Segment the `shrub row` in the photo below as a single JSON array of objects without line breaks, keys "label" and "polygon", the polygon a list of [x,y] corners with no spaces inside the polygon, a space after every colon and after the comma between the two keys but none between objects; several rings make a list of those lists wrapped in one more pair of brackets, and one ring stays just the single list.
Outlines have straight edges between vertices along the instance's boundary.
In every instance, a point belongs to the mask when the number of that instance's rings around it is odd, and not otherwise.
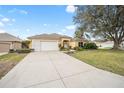
[{"label": "shrub row", "polygon": [[31,51],[31,49],[17,49],[16,52],[19,53],[30,53]]},{"label": "shrub row", "polygon": [[[72,49],[79,51],[81,51],[85,49],[97,49],[98,48],[96,44],[94,43],[85,43],[83,47],[75,47]],[[71,47],[67,48],[61,47],[61,45],[59,47],[61,52],[62,51],[67,51],[71,49]]]},{"label": "shrub row", "polygon": [[73,49],[77,51],[82,51],[83,49],[83,47],[74,47]]},{"label": "shrub row", "polygon": [[81,51],[85,49],[97,49],[98,48],[96,44],[94,43],[85,43],[83,47],[75,47],[74,50]]},{"label": "shrub row", "polygon": [[29,53],[35,50],[32,49],[19,49],[13,50],[15,49],[10,49],[9,52],[12,53]]},{"label": "shrub row", "polygon": [[86,49],[97,49],[98,48],[96,44],[94,43],[85,43],[83,48]]}]

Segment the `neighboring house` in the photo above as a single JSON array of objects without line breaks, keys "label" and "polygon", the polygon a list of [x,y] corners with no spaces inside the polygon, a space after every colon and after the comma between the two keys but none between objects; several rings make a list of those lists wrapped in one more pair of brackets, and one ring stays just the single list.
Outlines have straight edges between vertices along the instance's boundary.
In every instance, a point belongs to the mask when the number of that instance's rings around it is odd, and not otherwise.
[{"label": "neighboring house", "polygon": [[99,48],[112,48],[114,44],[113,41],[101,41],[103,40],[99,41],[101,40],[98,40],[94,41]]},{"label": "neighboring house", "polygon": [[37,35],[29,37],[27,38],[31,40],[30,48],[34,49],[36,51],[40,51],[55,50],[59,50],[59,46],[66,48],[72,47],[70,48],[78,47],[80,44],[80,47],[82,43],[83,45],[83,41],[79,40],[81,41],[78,40],[78,41],[75,40],[71,37],[64,35],[62,35],[54,33],[52,34],[45,34]]},{"label": "neighboring house", "polygon": [[121,48],[124,49],[124,40],[120,45]]},{"label": "neighboring house", "polygon": [[21,39],[18,38],[14,36],[7,33],[0,33],[0,53],[3,52],[8,52],[10,48],[11,49],[16,49],[14,50],[21,48]]},{"label": "neighboring house", "polygon": [[[112,41],[108,41],[100,40],[96,40],[94,41],[99,48],[112,48],[114,46],[114,42]],[[120,49],[124,49],[124,43],[123,41],[120,45]]]}]

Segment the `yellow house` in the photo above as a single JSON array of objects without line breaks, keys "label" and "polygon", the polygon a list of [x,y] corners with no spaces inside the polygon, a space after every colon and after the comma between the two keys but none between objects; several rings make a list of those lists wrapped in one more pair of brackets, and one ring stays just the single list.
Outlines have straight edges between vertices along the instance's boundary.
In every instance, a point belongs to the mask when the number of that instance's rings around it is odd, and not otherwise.
[{"label": "yellow house", "polygon": [[54,33],[50,34],[45,34],[37,35],[29,37],[28,38],[30,41],[31,39],[30,48],[31,48],[35,50],[36,51],[44,51],[55,50],[59,50],[59,47],[67,48],[71,48],[78,47],[83,45],[84,41],[80,40],[76,40],[71,37],[66,35],[62,35]]}]

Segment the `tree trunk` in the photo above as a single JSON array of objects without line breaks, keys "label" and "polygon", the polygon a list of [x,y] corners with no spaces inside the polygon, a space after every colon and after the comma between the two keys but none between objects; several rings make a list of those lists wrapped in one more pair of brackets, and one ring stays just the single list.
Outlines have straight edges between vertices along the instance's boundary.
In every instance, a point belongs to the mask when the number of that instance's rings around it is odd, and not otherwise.
[{"label": "tree trunk", "polygon": [[120,43],[116,41],[114,41],[114,44],[113,49],[118,50],[119,48]]}]

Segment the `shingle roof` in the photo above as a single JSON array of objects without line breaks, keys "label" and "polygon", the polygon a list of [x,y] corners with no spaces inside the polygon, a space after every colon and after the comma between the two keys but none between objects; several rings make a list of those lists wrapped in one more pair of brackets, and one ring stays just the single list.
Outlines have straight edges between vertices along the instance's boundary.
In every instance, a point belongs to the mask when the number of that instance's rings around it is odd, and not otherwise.
[{"label": "shingle roof", "polygon": [[61,38],[72,38],[70,37],[65,35],[55,34],[57,33],[54,33],[50,34],[42,34],[29,37],[27,38],[30,39],[45,39],[49,40],[51,39],[54,40],[52,39],[57,40]]},{"label": "shingle roof", "polygon": [[81,39],[77,38],[73,38],[72,41],[83,42],[81,41],[86,42],[88,42],[88,40],[84,38]]},{"label": "shingle roof", "polygon": [[0,33],[0,41],[9,41],[7,42],[12,41],[16,41],[20,42],[23,41],[19,38],[7,33]]}]

